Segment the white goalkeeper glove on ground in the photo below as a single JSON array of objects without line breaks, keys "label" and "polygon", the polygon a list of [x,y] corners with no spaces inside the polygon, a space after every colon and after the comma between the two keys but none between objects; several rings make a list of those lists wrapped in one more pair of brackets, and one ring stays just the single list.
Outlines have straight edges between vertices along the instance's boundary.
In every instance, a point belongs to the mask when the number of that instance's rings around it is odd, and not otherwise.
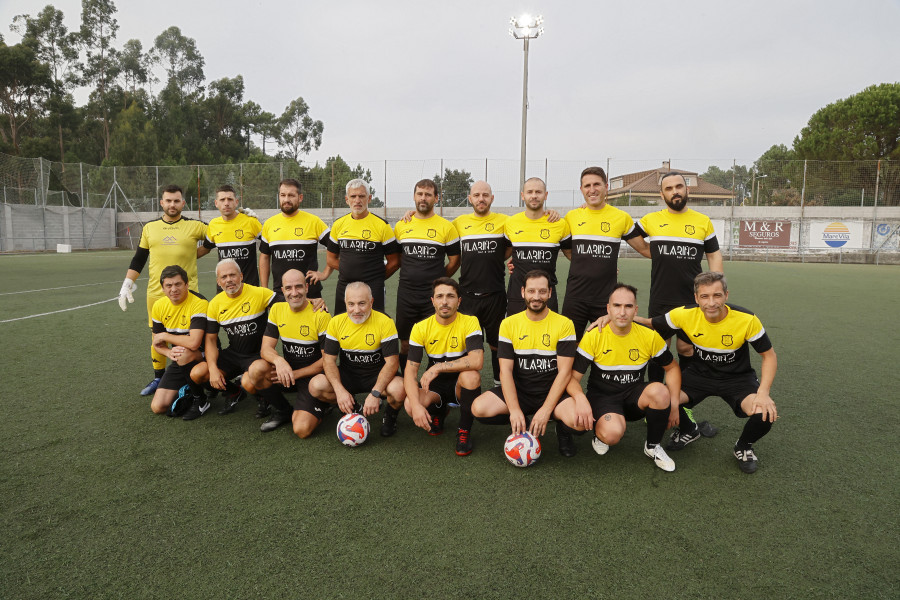
[{"label": "white goalkeeper glove on ground", "polygon": [[258,215],[252,210],[253,209],[240,207],[238,211],[247,216],[259,220],[259,219]]},{"label": "white goalkeeper glove on ground", "polygon": [[118,297],[118,302],[122,311],[126,311],[128,303],[134,303],[133,292],[137,290],[137,284],[128,278],[125,278]]}]

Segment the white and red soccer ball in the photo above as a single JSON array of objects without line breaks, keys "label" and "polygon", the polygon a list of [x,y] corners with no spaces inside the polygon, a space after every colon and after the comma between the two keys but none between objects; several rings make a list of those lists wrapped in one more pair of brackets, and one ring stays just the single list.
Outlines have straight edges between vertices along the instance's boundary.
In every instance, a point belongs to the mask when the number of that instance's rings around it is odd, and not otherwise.
[{"label": "white and red soccer ball", "polygon": [[541,455],[541,444],[539,439],[527,432],[510,435],[507,439],[504,446],[504,454],[509,462],[517,467],[527,467],[535,463]]},{"label": "white and red soccer ball", "polygon": [[345,415],[338,421],[337,428],[337,436],[341,443],[349,447],[355,447],[360,445],[365,442],[369,434],[370,428],[368,420],[362,415],[358,413],[350,413]]}]

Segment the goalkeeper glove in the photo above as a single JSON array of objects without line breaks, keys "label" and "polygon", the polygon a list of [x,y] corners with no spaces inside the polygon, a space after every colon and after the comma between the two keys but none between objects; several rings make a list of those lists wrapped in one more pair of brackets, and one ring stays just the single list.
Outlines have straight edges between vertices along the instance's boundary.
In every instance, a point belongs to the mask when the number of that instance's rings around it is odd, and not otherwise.
[{"label": "goalkeeper glove", "polygon": [[240,207],[238,211],[247,216],[259,220],[259,219],[258,215],[252,210],[253,209]]},{"label": "goalkeeper glove", "polygon": [[137,290],[137,284],[128,278],[125,278],[118,297],[118,303],[123,312],[127,310],[127,303],[134,303],[133,292]]}]

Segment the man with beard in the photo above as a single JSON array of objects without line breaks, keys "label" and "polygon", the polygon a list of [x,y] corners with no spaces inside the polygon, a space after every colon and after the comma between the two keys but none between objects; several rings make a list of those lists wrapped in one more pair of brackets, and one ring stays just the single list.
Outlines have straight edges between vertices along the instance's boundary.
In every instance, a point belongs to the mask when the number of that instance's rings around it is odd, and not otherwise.
[{"label": "man with beard", "polygon": [[240,266],[245,283],[258,286],[260,281],[259,277],[256,242],[262,228],[261,224],[252,211],[240,208],[234,187],[226,184],[216,188],[215,204],[221,215],[211,220],[202,246],[209,250],[217,248],[219,261],[232,257]]},{"label": "man with beard", "polygon": [[[470,433],[473,422],[471,408],[473,400],[480,394],[481,376],[480,371],[483,364],[483,338],[480,324],[474,316],[458,313],[460,300],[458,283],[449,277],[440,277],[433,282],[431,298],[434,314],[415,324],[411,331],[409,359],[404,375],[404,382],[407,399],[405,406],[414,423],[432,435],[440,435],[444,429],[444,420],[451,402],[459,401],[460,413],[456,450],[456,455],[465,456],[472,452]],[[430,364],[417,382],[419,367],[426,354]]]},{"label": "man with beard", "polygon": [[[274,300],[275,294],[268,289],[244,284],[240,267],[234,259],[226,259],[217,263],[216,270],[217,283],[223,290],[210,301],[207,314],[207,325],[205,339],[205,361],[195,366],[191,372],[192,405],[182,418],[186,421],[201,417],[210,407],[209,401],[202,397],[202,384],[209,382],[214,389],[231,391],[234,385],[230,380],[246,371],[254,361],[258,360],[263,335],[267,319],[267,310]],[[279,406],[275,390],[263,390],[259,392],[260,401]],[[229,347],[219,350],[219,328],[225,331]],[[270,420],[263,424],[261,431],[269,431],[277,426]]]},{"label": "man with beard", "polygon": [[[139,245],[133,257],[118,297],[119,306],[123,311],[127,310],[127,304],[134,302],[133,294],[137,287],[135,282],[149,258],[149,277],[147,293],[147,304],[148,324],[152,329],[152,308],[156,301],[165,296],[160,283],[161,270],[170,265],[179,265],[187,271],[190,290],[199,291],[197,275],[197,259],[210,251],[197,244],[204,239],[207,227],[204,222],[181,216],[185,205],[182,188],[173,184],[163,188],[160,204],[164,213],[161,218],[147,223],[143,226]],[[154,377],[139,393],[143,396],[154,395],[166,367],[166,357],[151,345],[151,355]]]},{"label": "man with beard", "polygon": [[290,269],[296,269],[305,274],[309,287],[308,298],[322,298],[322,282],[332,274],[332,268],[326,265],[324,270],[318,271],[317,242],[326,246],[330,230],[319,217],[298,209],[303,199],[301,183],[295,179],[283,179],[279,184],[279,204],[282,212],[266,220],[262,229],[259,266],[260,277],[263,287],[267,287],[270,271],[272,275],[272,289],[281,297],[283,274]]},{"label": "man with beard", "polygon": [[396,434],[398,413],[405,399],[403,381],[397,374],[399,361],[397,331],[392,320],[382,313],[374,310],[372,291],[364,282],[352,282],[346,285],[345,294],[346,312],[333,317],[328,326],[323,346],[324,374],[316,375],[309,384],[309,392],[319,400],[337,404],[341,411],[347,414],[359,411],[353,394],[367,393],[362,408],[362,414],[367,417],[379,411],[382,398],[386,402],[381,430],[383,438]]},{"label": "man with beard", "polygon": [[385,280],[395,273],[400,265],[400,251],[393,231],[384,219],[369,212],[368,207],[371,197],[368,184],[364,179],[354,179],[346,184],[346,201],[352,212],[334,221],[327,244],[327,265],[339,273],[336,291],[334,313],[339,314],[345,312],[345,290],[348,284],[355,281],[361,281],[367,284],[373,295],[373,308],[378,311],[385,311]]},{"label": "man with beard", "polygon": [[409,346],[409,338],[413,325],[433,314],[434,310],[431,302],[432,282],[441,277],[450,277],[459,267],[459,236],[454,226],[449,221],[434,213],[434,206],[440,200],[435,183],[429,179],[422,179],[414,185],[415,212],[410,222],[399,221],[395,227],[395,237],[401,249],[401,261],[395,318],[400,344],[400,368],[402,372],[405,367]]},{"label": "man with beard", "polygon": [[[502,320],[499,335],[500,370],[501,385],[480,395],[473,403],[472,412],[475,417],[487,423],[505,423],[507,418],[515,435],[527,430],[535,437],[545,434],[547,424],[559,401],[569,396],[566,390],[570,379],[577,345],[573,324],[569,319],[550,310],[547,304],[552,294],[549,274],[536,269],[523,276],[524,283],[520,290],[525,302],[526,309]],[[558,420],[556,426],[560,452],[565,456],[574,456],[575,447],[571,429]],[[527,415],[533,415],[530,426],[526,422]]]},{"label": "man with beard", "polygon": [[549,308],[554,311],[558,311],[558,304],[554,289],[557,283],[556,272],[556,263],[558,254],[561,248],[567,258],[571,258],[571,237],[568,223],[565,219],[555,222],[549,221],[547,212],[544,207],[548,194],[545,183],[540,178],[534,177],[527,180],[523,186],[522,197],[526,210],[508,218],[504,228],[505,239],[512,248],[511,275],[507,293],[507,304],[506,315],[509,316],[525,310],[526,304],[521,292],[525,275],[533,270],[541,270],[547,273],[550,287]]},{"label": "man with beard", "polygon": [[[275,397],[279,403],[274,407],[273,428],[292,421],[294,433],[301,438],[309,437],[333,406],[328,403],[314,399],[309,391],[309,383],[312,377],[323,372],[323,362],[321,348],[331,316],[325,311],[316,312],[307,297],[308,287],[304,274],[295,269],[290,269],[282,275],[282,290],[286,301],[273,304],[269,312],[268,321],[262,341],[259,360],[253,362],[244,376],[243,387],[251,394],[274,386],[283,393],[289,390],[297,392],[293,408],[280,396]],[[277,353],[276,346],[280,339],[282,344],[283,357]]]}]

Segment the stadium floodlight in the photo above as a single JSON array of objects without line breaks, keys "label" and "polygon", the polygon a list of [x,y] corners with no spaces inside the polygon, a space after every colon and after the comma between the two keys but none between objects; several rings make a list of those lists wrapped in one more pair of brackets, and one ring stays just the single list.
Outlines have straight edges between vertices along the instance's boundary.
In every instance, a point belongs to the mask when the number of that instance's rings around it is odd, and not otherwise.
[{"label": "stadium floodlight", "polygon": [[[543,16],[534,17],[529,14],[524,14],[518,17],[513,17],[509,20],[512,26],[509,30],[510,35],[516,39],[524,40],[524,65],[523,88],[522,121],[520,167],[520,192],[522,191],[525,179],[527,116],[528,64],[529,41],[538,37],[543,34],[544,30],[542,26]],[[520,196],[520,206],[522,201]]]},{"label": "stadium floodlight", "polygon": [[756,206],[758,206],[759,202],[760,186],[762,182],[762,179],[769,176],[766,174],[757,174],[756,177],[757,180],[756,185]]}]

